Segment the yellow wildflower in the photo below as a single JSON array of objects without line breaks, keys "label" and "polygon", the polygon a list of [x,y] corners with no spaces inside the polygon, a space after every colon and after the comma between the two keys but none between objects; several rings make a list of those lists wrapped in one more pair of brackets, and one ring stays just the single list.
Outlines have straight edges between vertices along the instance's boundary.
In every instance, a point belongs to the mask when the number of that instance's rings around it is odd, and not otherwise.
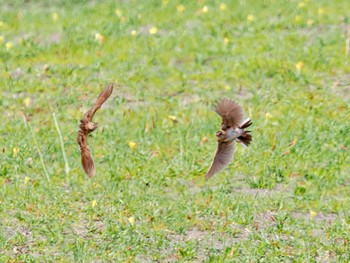
[{"label": "yellow wildflower", "polygon": [[318,11],[319,16],[320,15],[324,15],[326,12],[327,11],[323,8],[319,8]]},{"label": "yellow wildflower", "polygon": [[184,5],[180,5],[178,6],[177,7],[177,12],[181,13],[184,12],[185,8]]},{"label": "yellow wildflower", "polygon": [[133,149],[137,147],[137,143],[132,141],[128,141],[130,142],[128,144],[130,149]]},{"label": "yellow wildflower", "polygon": [[204,6],[202,9],[203,14],[204,13],[207,13],[209,9],[208,6]]},{"label": "yellow wildflower", "polygon": [[318,214],[314,211],[310,211],[310,217],[313,218]]},{"label": "yellow wildflower", "polygon": [[153,34],[157,34],[158,30],[158,28],[156,27],[152,27],[153,28],[150,28],[149,32],[151,33],[149,34],[155,35]]},{"label": "yellow wildflower", "polygon": [[253,22],[255,20],[255,16],[251,14],[247,16],[247,21],[249,22]]},{"label": "yellow wildflower", "polygon": [[13,43],[11,42],[7,42],[6,45],[7,50],[9,50],[13,47]]},{"label": "yellow wildflower", "polygon": [[227,7],[225,3],[221,3],[219,6],[220,10],[224,11],[225,9],[226,11]]},{"label": "yellow wildflower", "polygon": [[298,7],[298,8],[302,8],[305,7],[305,3],[304,2],[299,2]]},{"label": "yellow wildflower", "polygon": [[53,21],[58,21],[59,17],[58,13],[53,13],[52,16]]},{"label": "yellow wildflower", "polygon": [[266,119],[271,119],[273,116],[268,112],[266,112],[265,115]]},{"label": "yellow wildflower", "polygon": [[224,39],[224,43],[227,44],[230,42],[230,39],[226,37]]},{"label": "yellow wildflower", "polygon": [[295,66],[296,69],[299,73],[301,71],[304,66],[304,62],[303,61],[299,61]]},{"label": "yellow wildflower", "polygon": [[27,107],[30,105],[31,101],[32,100],[28,97],[23,100],[23,104]]},{"label": "yellow wildflower", "polygon": [[302,17],[298,15],[297,14],[294,18],[295,21],[299,23],[300,22],[302,21]]},{"label": "yellow wildflower", "polygon": [[18,147],[14,147],[13,150],[13,155],[14,157],[17,156],[18,152],[19,152],[19,148]]},{"label": "yellow wildflower", "polygon": [[128,220],[130,224],[134,224],[135,222],[135,218],[133,217],[129,217]]},{"label": "yellow wildflower", "polygon": [[177,117],[173,115],[169,115],[168,118],[174,122],[176,122],[177,121]]},{"label": "yellow wildflower", "polygon": [[26,176],[24,179],[24,183],[25,185],[31,180],[30,177]]},{"label": "yellow wildflower", "polygon": [[120,9],[116,9],[115,12],[115,13],[118,17],[122,17],[122,11]]},{"label": "yellow wildflower", "polygon": [[137,35],[137,31],[136,30],[132,30],[131,33],[132,36],[136,36]]},{"label": "yellow wildflower", "polygon": [[105,40],[105,38],[102,34],[98,33],[96,33],[95,36],[95,40],[96,40],[101,44],[103,44]]},{"label": "yellow wildflower", "polygon": [[96,200],[92,200],[91,205],[93,207],[95,207],[97,205],[97,201]]}]

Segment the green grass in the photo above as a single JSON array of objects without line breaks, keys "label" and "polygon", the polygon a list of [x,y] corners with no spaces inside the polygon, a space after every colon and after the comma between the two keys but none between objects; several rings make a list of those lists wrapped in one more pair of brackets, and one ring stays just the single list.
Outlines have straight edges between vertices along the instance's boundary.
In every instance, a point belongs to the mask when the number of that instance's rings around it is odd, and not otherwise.
[{"label": "green grass", "polygon": [[[349,55],[346,51],[348,20],[348,1],[256,1],[165,1],[57,1],[1,1],[0,28],[0,101],[1,115],[0,138],[0,262],[148,262],[155,261],[262,262],[349,262],[350,222],[349,205],[350,93]],[[215,134],[221,122],[209,105],[221,97],[231,98],[239,102],[253,121],[253,142],[248,149],[238,146],[234,161],[222,172],[205,184],[203,176],[211,162],[216,147]],[[89,139],[97,170],[96,176],[90,180],[83,173],[76,138],[79,120],[108,82],[115,82],[114,94],[94,117],[101,124]],[[57,118],[70,171],[66,172],[60,137],[52,114]],[[94,37],[97,33],[105,37],[102,44]],[[129,148],[129,142],[138,143],[136,148]],[[157,28],[156,34],[148,33],[153,26]],[[226,3],[226,10],[220,10],[220,3]],[[180,4],[185,7],[182,13],[177,11]],[[203,137],[207,137],[209,142],[201,143]],[[28,125],[24,119],[24,112],[29,119]],[[174,123],[169,116],[176,116]]]}]

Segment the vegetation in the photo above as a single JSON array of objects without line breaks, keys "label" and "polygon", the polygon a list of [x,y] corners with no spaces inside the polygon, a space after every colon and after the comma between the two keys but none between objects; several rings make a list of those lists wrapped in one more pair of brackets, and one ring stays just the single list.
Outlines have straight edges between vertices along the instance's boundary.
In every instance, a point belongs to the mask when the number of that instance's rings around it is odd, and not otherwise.
[{"label": "vegetation", "polygon": [[[0,138],[0,262],[151,262],[188,261],[203,262],[292,262],[349,261],[350,223],[349,209],[350,87],[349,55],[350,35],[348,0],[330,1],[211,1],[207,0],[189,1],[0,1],[0,101],[1,115]],[[241,104],[252,121],[253,142],[248,149],[238,146],[234,161],[222,172],[206,183],[203,177],[210,164],[216,147],[215,132],[219,129],[220,119],[210,108],[211,103],[223,97],[234,99]],[[114,82],[114,93],[94,118],[100,125],[88,141],[96,164],[96,176],[89,180],[81,168],[79,149],[76,140],[79,121],[108,82]]]}]

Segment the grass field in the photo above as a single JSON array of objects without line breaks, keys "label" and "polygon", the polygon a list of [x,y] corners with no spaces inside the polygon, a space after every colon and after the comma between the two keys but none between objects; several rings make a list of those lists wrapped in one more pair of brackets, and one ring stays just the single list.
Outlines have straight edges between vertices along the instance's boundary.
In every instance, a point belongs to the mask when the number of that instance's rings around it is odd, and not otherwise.
[{"label": "grass field", "polygon": [[[0,1],[0,107],[1,111],[0,146],[0,262],[266,262],[348,262],[350,258],[350,173],[350,53],[349,0],[329,1],[227,1],[171,1],[55,1]],[[220,119],[211,109],[211,104],[222,97],[234,99],[244,107],[246,113],[253,121],[253,142],[247,150],[238,145],[234,161],[222,172],[206,183],[204,177],[216,148],[215,132],[219,129]],[[76,142],[79,121],[101,91],[110,82],[115,83],[112,96],[93,119],[101,124],[89,139],[97,170],[95,178],[88,179],[81,168],[79,148]]]}]

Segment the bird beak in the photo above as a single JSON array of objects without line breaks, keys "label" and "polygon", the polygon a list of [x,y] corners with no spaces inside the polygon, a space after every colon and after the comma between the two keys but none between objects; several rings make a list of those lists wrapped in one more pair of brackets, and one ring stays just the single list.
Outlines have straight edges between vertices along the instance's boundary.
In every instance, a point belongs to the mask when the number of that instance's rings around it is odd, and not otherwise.
[{"label": "bird beak", "polygon": [[222,131],[218,131],[217,133],[216,131],[216,137],[220,137],[224,134],[223,133]]},{"label": "bird beak", "polygon": [[216,133],[217,141],[221,142],[225,142],[227,139],[227,133],[225,131],[221,130],[217,132]]}]

